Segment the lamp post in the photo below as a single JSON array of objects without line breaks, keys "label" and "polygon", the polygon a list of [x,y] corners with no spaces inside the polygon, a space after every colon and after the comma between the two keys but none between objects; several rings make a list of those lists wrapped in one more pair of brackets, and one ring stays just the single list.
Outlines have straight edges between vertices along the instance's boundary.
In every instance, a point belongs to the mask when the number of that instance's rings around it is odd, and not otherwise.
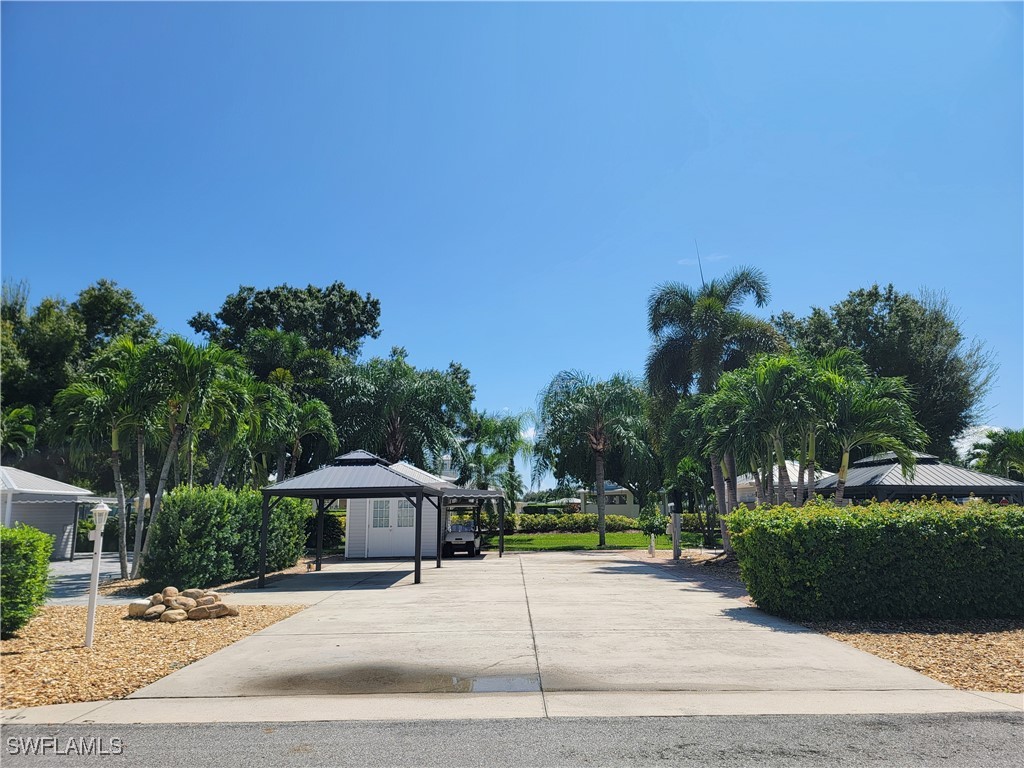
[{"label": "lamp post", "polygon": [[92,514],[95,525],[95,529],[89,533],[94,543],[93,559],[90,583],[87,625],[85,643],[85,647],[91,647],[93,642],[96,606],[98,594],[98,586],[99,570],[102,548],[102,536],[106,521],[111,510],[103,501],[92,508]]},{"label": "lamp post", "polygon": [[580,512],[584,514],[586,513],[586,501],[587,489],[582,487],[577,491],[580,496],[581,502],[581,507]]}]

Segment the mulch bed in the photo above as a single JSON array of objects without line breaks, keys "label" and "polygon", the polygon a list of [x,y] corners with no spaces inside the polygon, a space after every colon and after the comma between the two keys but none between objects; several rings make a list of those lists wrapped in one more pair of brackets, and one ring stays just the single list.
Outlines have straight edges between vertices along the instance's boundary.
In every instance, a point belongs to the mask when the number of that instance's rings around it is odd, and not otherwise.
[{"label": "mulch bed", "polygon": [[[1024,619],[966,619],[950,620],[857,621],[800,622],[805,626],[832,638],[914,670],[957,689],[993,692],[1024,693]],[[690,549],[683,550],[681,559],[673,568],[697,570],[702,575],[712,574],[742,584],[738,562],[713,551]],[[659,561],[671,560],[671,551],[658,550],[655,555]]]},{"label": "mulch bed", "polygon": [[127,606],[97,606],[93,648],[83,648],[88,608],[82,606],[45,606],[14,638],[0,641],[0,673],[3,683],[0,693],[0,708],[7,709],[63,703],[96,701],[121,698],[183,667],[302,610],[305,606],[286,605],[282,606],[240,606],[240,616],[178,623],[154,622],[126,618]]}]

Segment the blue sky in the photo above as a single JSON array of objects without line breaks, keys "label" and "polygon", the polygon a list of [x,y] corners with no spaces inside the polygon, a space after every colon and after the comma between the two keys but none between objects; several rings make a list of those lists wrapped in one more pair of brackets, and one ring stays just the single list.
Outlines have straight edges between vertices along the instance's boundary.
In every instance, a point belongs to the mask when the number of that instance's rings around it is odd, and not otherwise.
[{"label": "blue sky", "polygon": [[364,356],[402,345],[419,366],[443,366],[455,358],[470,368],[482,409],[532,408],[539,389],[561,368],[640,373],[649,344],[644,307],[652,288],[665,280],[699,284],[693,244],[698,240],[708,278],[742,264],[765,269],[774,291],[767,313],[829,305],[874,281],[948,292],[967,333],[985,340],[1001,365],[986,422],[1020,428],[1024,422],[1024,239],[1021,5],[977,4],[600,4],[11,4],[2,5],[2,276],[30,281],[33,301],[54,293],[70,297],[101,276],[131,288],[167,331],[190,332],[185,322],[197,310],[214,311],[237,286],[343,282],[382,301],[382,337],[365,345]]}]

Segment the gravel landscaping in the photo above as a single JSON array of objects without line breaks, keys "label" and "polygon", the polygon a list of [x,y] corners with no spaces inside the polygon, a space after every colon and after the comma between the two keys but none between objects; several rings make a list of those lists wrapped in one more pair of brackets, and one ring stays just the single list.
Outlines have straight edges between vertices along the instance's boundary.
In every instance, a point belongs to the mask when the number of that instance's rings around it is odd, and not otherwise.
[{"label": "gravel landscaping", "polygon": [[[989,619],[961,620],[940,620],[803,622],[804,626],[860,649],[914,670],[957,689],[993,692],[1024,693],[1024,619],[993,620]],[[705,575],[709,573],[742,584],[737,561],[723,559],[718,553],[692,549],[683,551],[681,561],[671,567]],[[662,564],[671,560],[671,551],[658,550],[655,558]],[[645,553],[632,555],[640,560],[649,559]]]},{"label": "gravel landscaping", "polygon": [[203,621],[185,621],[177,623],[151,622],[126,619],[126,606],[99,606],[97,610],[94,646],[83,648],[87,608],[82,606],[46,606],[12,639],[0,641],[0,670],[3,682],[0,704],[1,709],[122,698],[182,667],[186,666],[300,611],[304,606],[243,606],[239,616]]}]

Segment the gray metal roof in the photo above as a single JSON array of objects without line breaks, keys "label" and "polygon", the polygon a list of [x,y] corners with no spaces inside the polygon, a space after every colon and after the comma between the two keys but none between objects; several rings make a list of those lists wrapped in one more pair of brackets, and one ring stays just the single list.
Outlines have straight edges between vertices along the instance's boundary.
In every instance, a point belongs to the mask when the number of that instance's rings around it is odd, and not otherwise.
[{"label": "gray metal roof", "polygon": [[[857,462],[849,469],[846,484],[846,493],[855,493],[858,488],[870,489],[891,488],[905,493],[919,488],[922,494],[943,493],[949,495],[966,496],[973,492],[1005,492],[1018,493],[1024,491],[1024,483],[940,462],[934,457],[921,454],[912,477],[904,477],[898,463],[893,458],[887,463],[875,462],[864,464]],[[839,477],[833,476],[815,483],[816,489],[825,490],[835,488]]]},{"label": "gray metal roof", "polygon": [[373,492],[377,495],[393,494],[398,495],[402,493],[413,494],[421,490],[430,490],[433,496],[437,494],[436,489],[417,482],[383,465],[357,465],[327,466],[269,486],[263,489],[271,495],[312,497],[337,492],[340,497],[352,497],[361,492]]},{"label": "gray metal roof", "polygon": [[[898,458],[894,452],[885,452],[880,454],[876,454],[853,462],[853,466],[863,466],[887,464],[898,462]],[[938,461],[938,457],[928,454],[912,451],[912,455],[916,458],[918,462],[923,462],[926,460],[933,460]]]},{"label": "gray metal roof", "polygon": [[376,455],[364,450],[354,450],[335,458],[332,463],[336,465],[379,464],[385,466],[391,466],[390,462]]},{"label": "gray metal roof", "polygon": [[12,467],[2,466],[0,470],[0,489],[14,493],[31,494],[36,495],[83,496],[92,497],[94,493],[87,489],[75,486],[49,478]]}]

